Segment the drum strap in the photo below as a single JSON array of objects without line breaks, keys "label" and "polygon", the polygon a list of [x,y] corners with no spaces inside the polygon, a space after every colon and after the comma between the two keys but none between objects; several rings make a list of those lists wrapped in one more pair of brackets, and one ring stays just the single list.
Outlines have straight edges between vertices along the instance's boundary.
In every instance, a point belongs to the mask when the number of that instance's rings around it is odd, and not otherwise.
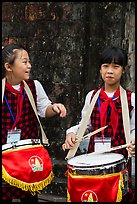
[{"label": "drum strap", "polygon": [[49,145],[49,143],[46,135],[43,129],[39,118],[38,115],[36,107],[32,93],[29,87],[25,81],[23,80],[25,86],[25,90],[27,94],[31,104],[34,110],[36,116],[40,125],[41,130],[42,134],[42,141],[43,145]]},{"label": "drum strap", "polygon": [[[122,114],[124,130],[125,134],[126,141],[127,145],[130,141],[129,142],[130,136],[130,125],[129,112],[128,108],[127,95],[125,90],[120,86],[120,94],[122,110]],[[78,130],[77,137],[79,138],[83,137],[85,130],[89,120],[91,114],[94,106],[99,95],[101,89],[99,89],[94,96],[90,104],[84,119],[81,124],[80,128]],[[75,146],[69,150],[69,151],[65,159],[68,159],[74,156],[75,156],[75,154],[80,144],[80,140],[79,142],[75,143]]]},{"label": "drum strap", "polygon": [[[129,110],[127,96],[125,89],[122,88],[122,86],[120,86],[120,96],[121,100],[122,112],[123,124],[125,135],[127,145],[128,144],[130,143],[130,123]],[[131,156],[128,152],[128,156],[130,157]]]},{"label": "drum strap", "polygon": [[3,102],[4,95],[5,89],[5,83],[6,81],[4,77],[2,80],[2,104]]},{"label": "drum strap", "polygon": [[[43,145],[49,145],[49,143],[46,135],[43,129],[39,118],[38,115],[36,107],[32,93],[29,87],[25,81],[23,80],[25,87],[26,88],[24,88],[28,96],[30,102],[37,118],[40,125],[42,136],[42,141]],[[3,100],[5,88],[5,83],[6,79],[4,77],[2,80],[2,102],[3,104]]]},{"label": "drum strap", "polygon": [[[78,138],[82,138],[84,134],[89,120],[94,107],[98,97],[100,93],[101,89],[99,89],[94,96],[90,104],[89,105],[87,112],[84,118],[81,123],[81,125],[78,130],[77,137]],[[69,150],[69,151],[65,159],[68,159],[74,156],[75,156],[75,154],[80,144],[80,140],[79,142],[75,143],[75,146]]]}]

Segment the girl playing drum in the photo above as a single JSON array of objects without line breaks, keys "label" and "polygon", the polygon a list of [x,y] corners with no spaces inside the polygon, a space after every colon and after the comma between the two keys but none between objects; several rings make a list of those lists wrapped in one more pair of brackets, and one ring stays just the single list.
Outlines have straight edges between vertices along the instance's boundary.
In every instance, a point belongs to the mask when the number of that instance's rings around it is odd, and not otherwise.
[{"label": "girl playing drum", "polygon": [[[104,83],[103,84],[98,98],[93,109],[89,122],[87,127],[91,132],[103,126],[108,125],[108,127],[104,130],[90,138],[90,141],[88,147],[88,153],[94,152],[100,144],[100,150],[106,140],[109,147],[113,147],[125,144],[126,140],[124,130],[122,116],[121,104],[120,95],[120,86],[122,83],[122,79],[125,74],[128,61],[127,53],[124,50],[117,47],[109,47],[103,51],[100,61],[100,73]],[[127,160],[129,152],[130,156],[135,156],[135,95],[132,91],[126,90],[127,97],[130,117],[130,143],[127,148],[119,149],[114,152],[124,155]],[[79,124],[68,129],[67,128],[65,142],[62,146],[63,150],[70,149],[74,147],[76,135],[78,130],[87,110],[89,105],[98,89],[93,90],[88,93],[86,97],[84,106],[82,110],[82,118]],[[122,202],[126,201],[127,202],[133,202],[134,198],[132,190],[131,171],[131,157],[130,157],[127,164],[128,168],[129,178],[128,182],[129,188],[129,192],[123,197]],[[94,142],[97,141],[97,143]]]},{"label": "girl playing drum", "polygon": [[[25,48],[18,44],[10,44],[5,46],[2,50],[2,57],[3,67],[5,71],[5,79],[6,79],[4,95],[2,107],[2,145],[9,143],[14,142],[14,140],[18,141],[28,139],[37,139],[38,134],[38,130],[37,119],[30,103],[27,95],[24,89],[24,85],[23,80],[27,83],[33,95],[39,116],[42,117],[54,117],[57,113],[61,117],[66,117],[66,109],[63,104],[59,103],[52,103],[45,92],[41,84],[38,80],[30,80],[30,76],[31,66],[30,59],[28,53]],[[37,195],[33,197],[29,191],[23,191],[19,188],[8,186],[10,187],[6,186],[2,188],[2,200],[12,201],[12,199],[19,199],[27,203],[30,202],[35,203],[38,199]],[[11,135],[11,131],[15,133]]]}]

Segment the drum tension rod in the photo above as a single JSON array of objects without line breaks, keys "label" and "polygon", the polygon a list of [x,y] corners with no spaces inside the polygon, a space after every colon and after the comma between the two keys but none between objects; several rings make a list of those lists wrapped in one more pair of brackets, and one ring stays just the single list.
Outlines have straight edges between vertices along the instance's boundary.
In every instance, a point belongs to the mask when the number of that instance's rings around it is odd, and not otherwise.
[{"label": "drum tension rod", "polygon": [[11,142],[12,147],[14,150],[17,146],[16,145],[17,141],[15,142]]}]

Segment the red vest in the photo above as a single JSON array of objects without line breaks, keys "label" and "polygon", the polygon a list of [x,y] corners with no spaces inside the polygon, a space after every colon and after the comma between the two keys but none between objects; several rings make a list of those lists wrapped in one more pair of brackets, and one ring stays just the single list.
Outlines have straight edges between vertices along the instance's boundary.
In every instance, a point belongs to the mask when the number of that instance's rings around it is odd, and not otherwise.
[{"label": "red vest", "polygon": [[[115,136],[116,137],[111,137],[113,136],[113,132],[112,127],[110,123],[110,118],[108,115],[107,119],[107,123],[108,127],[104,130],[104,136],[106,137],[110,137],[111,139],[111,147],[112,147],[124,144],[126,143],[125,138],[125,136],[123,126],[122,113],[120,97],[115,100],[114,99],[115,106],[117,110],[118,114],[118,125],[117,130]],[[100,114],[99,109],[97,101],[93,109],[91,116],[91,123],[92,125],[91,132],[99,128],[100,128]],[[101,133],[99,133],[94,136],[90,138],[90,141],[88,150],[89,152],[93,152],[94,150],[94,138],[97,137],[101,137]],[[129,108],[129,112],[131,112],[132,108],[133,108],[131,104],[131,91],[126,91],[127,93],[128,104]],[[118,153],[123,154],[126,158],[128,155],[127,156],[127,151],[124,147],[124,149],[116,150],[115,153]],[[97,91],[97,89],[95,89],[92,95],[91,100]],[[102,102],[101,100],[100,103]]]},{"label": "red vest", "polygon": [[[30,103],[28,97],[26,93],[24,93],[22,113],[19,121],[16,128],[21,129],[21,139],[25,139],[36,138],[38,137],[37,120],[36,116]],[[7,140],[7,131],[10,130],[13,124],[13,121],[11,115],[7,106],[5,100],[3,100],[2,109],[2,144],[5,144]],[[5,89],[5,94],[8,101],[10,107],[14,116],[16,117],[17,107],[17,96],[6,90]],[[36,91],[34,81],[30,80],[29,80],[27,81],[26,81],[30,88],[32,92],[35,102],[36,104]]]}]

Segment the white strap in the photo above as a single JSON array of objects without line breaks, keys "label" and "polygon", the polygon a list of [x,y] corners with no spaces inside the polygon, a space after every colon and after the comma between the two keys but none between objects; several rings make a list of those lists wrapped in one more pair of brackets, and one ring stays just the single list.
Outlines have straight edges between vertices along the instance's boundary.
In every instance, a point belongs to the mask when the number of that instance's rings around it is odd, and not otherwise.
[{"label": "white strap", "polygon": [[2,104],[3,102],[4,95],[5,89],[5,83],[6,79],[4,77],[2,80]]},{"label": "white strap", "polygon": [[[88,123],[92,112],[95,105],[97,99],[100,93],[101,89],[99,89],[94,96],[90,104],[89,105],[88,109],[84,118],[82,121],[81,125],[78,130],[77,137],[78,138],[82,138],[84,134]],[[74,156],[75,156],[75,154],[80,144],[80,139],[79,142],[75,143],[74,147],[70,149],[65,159],[69,159]]]},{"label": "white strap", "polygon": [[120,85],[120,93],[121,101],[122,111],[123,123],[126,140],[126,143],[129,143],[130,141],[130,123],[129,110],[127,96],[126,92]]},{"label": "white strap", "polygon": [[43,129],[39,118],[38,115],[36,107],[32,93],[29,87],[25,81],[23,80],[25,87],[24,88],[28,96],[30,102],[32,106],[36,116],[40,125],[41,130],[42,134],[42,140],[43,144],[49,145],[48,139],[47,138]]},{"label": "white strap", "polygon": [[[120,96],[121,100],[122,112],[123,124],[125,135],[127,145],[128,144],[130,143],[130,123],[129,110],[127,96],[125,89],[123,89],[120,85]],[[130,155],[128,152],[129,156],[130,156]]]}]

